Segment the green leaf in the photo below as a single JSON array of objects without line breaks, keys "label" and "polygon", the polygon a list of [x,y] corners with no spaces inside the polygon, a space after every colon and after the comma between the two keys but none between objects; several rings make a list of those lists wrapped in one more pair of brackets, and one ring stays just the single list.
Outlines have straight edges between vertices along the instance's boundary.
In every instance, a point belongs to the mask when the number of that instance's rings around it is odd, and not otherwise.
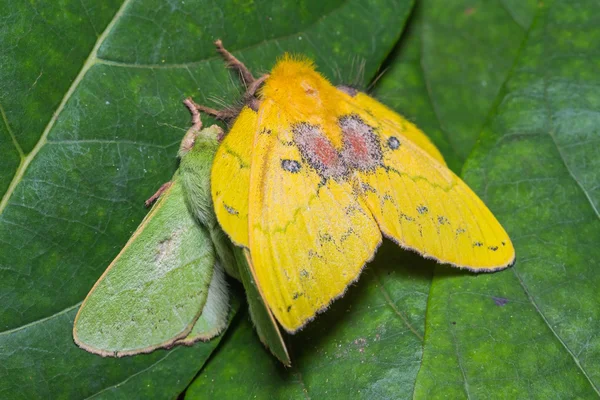
[{"label": "green leaf", "polygon": [[387,71],[377,83],[374,93],[380,100],[414,121],[433,140],[445,157],[449,166],[458,173],[466,157],[470,152],[480,133],[481,129],[510,70],[535,11],[535,1],[468,1],[420,0],[414,10],[409,27],[396,51]]},{"label": "green leaf", "polygon": [[135,393],[154,398],[176,396],[196,373],[217,342],[111,361],[86,353],[72,344],[71,329],[77,306],[147,212],[142,203],[175,171],[177,146],[189,125],[189,114],[180,101],[191,94],[201,104],[213,97],[226,102],[238,97],[240,89],[215,53],[212,42],[218,37],[254,71],[267,71],[284,50],[303,53],[315,58],[322,71],[332,79],[341,74],[351,74],[353,63],[365,59],[365,71],[372,75],[398,39],[411,2],[389,0],[282,3],[271,7],[261,3],[189,1],[167,3],[157,0],[30,2],[22,5],[0,0],[0,7],[5,10],[0,27],[0,88],[0,152],[0,296],[0,381],[9,382],[0,389],[3,398],[118,396],[129,398]]},{"label": "green leaf", "polygon": [[461,1],[425,0],[422,5],[423,19],[421,41],[422,48],[421,63],[434,111],[441,126],[456,153],[463,162],[471,151],[503,83],[513,63],[526,32],[530,25],[535,9],[536,0],[504,1]]},{"label": "green leaf", "polygon": [[600,259],[599,186],[600,147],[599,132],[600,98],[598,82],[600,60],[596,44],[600,38],[600,5],[594,1],[579,0],[574,2],[546,1],[540,4],[537,16],[511,75],[505,84],[497,105],[482,133],[479,144],[465,166],[465,178],[487,203],[512,237],[518,259],[514,267],[497,274],[476,276],[438,268],[432,286],[428,310],[424,358],[417,382],[415,398],[597,398],[600,393],[600,339],[599,276],[596,270]]}]

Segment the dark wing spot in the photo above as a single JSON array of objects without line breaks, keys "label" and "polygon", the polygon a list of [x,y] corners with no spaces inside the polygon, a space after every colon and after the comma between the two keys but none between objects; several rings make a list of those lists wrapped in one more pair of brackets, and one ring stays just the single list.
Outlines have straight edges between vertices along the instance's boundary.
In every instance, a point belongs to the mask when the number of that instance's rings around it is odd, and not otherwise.
[{"label": "dark wing spot", "polygon": [[504,242],[505,241],[501,242],[502,246],[505,246],[507,244]]},{"label": "dark wing spot", "polygon": [[356,89],[350,86],[344,85],[340,85],[336,87],[338,88],[337,89],[353,97],[357,95],[359,91]]},{"label": "dark wing spot", "polygon": [[265,128],[263,128],[260,133],[263,134],[269,135],[273,132],[269,129]]},{"label": "dark wing spot", "polygon": [[446,217],[442,216],[438,216],[437,220],[440,225],[444,225],[448,223],[449,223],[449,221]]},{"label": "dark wing spot", "polygon": [[466,232],[466,230],[462,228],[458,228],[457,230],[456,228],[456,234],[458,237],[458,235]]},{"label": "dark wing spot", "polygon": [[297,299],[305,293],[303,293],[295,292],[293,295],[293,300],[296,300]]},{"label": "dark wing spot", "polygon": [[296,173],[300,171],[301,167],[300,163],[296,160],[292,160],[284,159],[281,163],[282,168],[287,171],[292,173]]},{"label": "dark wing spot", "polygon": [[[319,254],[315,251],[311,249],[308,251],[308,255],[309,259],[317,258],[318,259],[323,259],[323,256]],[[304,277],[302,274],[302,272],[301,271],[301,276]],[[307,276],[308,276],[307,272],[306,275]],[[307,271],[302,270],[305,272]]]},{"label": "dark wing spot", "polygon": [[479,242],[474,242],[473,245],[473,247],[482,247],[483,245],[483,243]]},{"label": "dark wing spot", "polygon": [[388,147],[393,150],[395,150],[399,148],[400,147],[400,143],[398,139],[395,137],[393,136],[388,139]]},{"label": "dark wing spot", "polygon": [[361,188],[363,192],[364,193],[369,192],[373,193],[377,193],[376,189],[374,188],[370,185],[366,183],[361,183]]},{"label": "dark wing spot", "polygon": [[418,210],[419,214],[426,214],[428,212],[428,208],[426,207],[427,206],[421,205],[417,207],[417,212]]},{"label": "dark wing spot", "polygon": [[497,251],[498,249],[498,247],[496,246],[489,246],[488,249],[492,251]]},{"label": "dark wing spot", "polygon": [[305,269],[302,269],[300,272],[300,276],[303,278],[308,278],[309,274]]},{"label": "dark wing spot", "polygon": [[348,229],[344,232],[340,238],[340,243],[342,243],[348,239],[349,237],[355,233],[354,229],[352,227]]},{"label": "dark wing spot", "polygon": [[386,201],[388,201],[393,204],[395,204],[396,203],[394,198],[391,194],[386,192],[381,198],[382,207]]},{"label": "dark wing spot", "polygon": [[240,213],[237,210],[232,207],[229,206],[224,203],[223,204],[223,205],[227,212],[232,215],[237,215]]},{"label": "dark wing spot", "polygon": [[287,307],[287,312],[290,312],[292,307],[291,305]]},{"label": "dark wing spot", "polygon": [[348,170],[341,157],[338,151],[328,138],[323,133],[320,126],[312,125],[304,123],[293,124],[294,141],[300,151],[303,161],[307,163],[309,167],[314,168],[324,180],[331,178],[342,178],[348,174]]}]

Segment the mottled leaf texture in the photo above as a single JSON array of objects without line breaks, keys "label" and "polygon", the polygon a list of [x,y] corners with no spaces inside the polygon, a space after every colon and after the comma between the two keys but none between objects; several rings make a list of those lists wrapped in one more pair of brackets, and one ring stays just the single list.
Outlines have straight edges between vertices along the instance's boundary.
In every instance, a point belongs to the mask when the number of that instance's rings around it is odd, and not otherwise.
[{"label": "mottled leaf texture", "polygon": [[465,166],[465,178],[489,205],[511,234],[517,253],[517,262],[514,267],[498,274],[474,276],[436,268],[428,306],[424,355],[415,390],[416,399],[449,398],[489,399],[494,398],[598,398],[600,385],[600,276],[597,271],[600,260],[600,225],[598,208],[600,180],[600,56],[596,48],[600,38],[600,5],[594,0],[572,2],[548,1],[539,4],[538,13],[512,72],[482,133],[479,144]]},{"label": "mottled leaf texture", "polygon": [[240,94],[239,84],[215,54],[213,41],[219,38],[256,72],[267,71],[283,51],[301,52],[315,58],[322,71],[332,78],[341,75],[347,80],[364,60],[364,73],[373,75],[397,40],[411,3],[401,0],[268,2],[127,0],[123,1],[72,0],[16,2],[0,0],[0,194],[0,393],[2,399],[109,397],[128,398],[174,398],[186,387],[219,341],[117,360],[91,355],[73,345],[71,327],[78,305],[145,215],[143,203],[176,170],[176,149],[189,124],[189,114],[180,102],[189,95],[201,102],[228,102]]},{"label": "mottled leaf texture", "polygon": [[463,0],[450,2],[443,0],[420,0],[416,5],[409,25],[388,69],[375,86],[374,93],[380,100],[413,119],[431,138],[443,154],[448,164],[456,173],[460,173],[463,162],[475,143],[483,125],[492,108],[497,95],[510,70],[536,9],[534,0],[508,1],[504,0],[484,1]]}]

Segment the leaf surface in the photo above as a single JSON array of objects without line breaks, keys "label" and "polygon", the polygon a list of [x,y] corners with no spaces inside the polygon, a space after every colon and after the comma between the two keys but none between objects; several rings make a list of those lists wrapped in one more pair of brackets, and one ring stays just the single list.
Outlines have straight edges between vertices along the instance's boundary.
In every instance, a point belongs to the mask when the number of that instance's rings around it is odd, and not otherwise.
[{"label": "leaf surface", "polygon": [[514,267],[496,274],[476,276],[436,268],[429,301],[423,363],[417,381],[415,398],[598,398],[600,382],[599,294],[600,279],[596,271],[600,257],[600,227],[598,209],[599,122],[600,98],[598,87],[599,58],[594,45],[600,36],[598,3],[591,1],[562,2],[545,1],[540,8],[513,70],[483,131],[479,144],[465,166],[465,178],[491,208],[510,234],[516,249],[517,261]]}]

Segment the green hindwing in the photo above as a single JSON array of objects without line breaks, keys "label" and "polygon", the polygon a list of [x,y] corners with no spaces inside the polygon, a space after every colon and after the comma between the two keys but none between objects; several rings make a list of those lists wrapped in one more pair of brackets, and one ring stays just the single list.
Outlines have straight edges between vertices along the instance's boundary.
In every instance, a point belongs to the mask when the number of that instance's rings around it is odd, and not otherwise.
[{"label": "green hindwing", "polygon": [[190,345],[200,340],[205,341],[209,340],[224,331],[228,323],[227,317],[229,308],[229,294],[224,271],[218,262],[216,262],[213,275],[208,291],[208,297],[201,314],[190,333],[185,338],[178,340],[176,344],[183,344]]},{"label": "green hindwing", "polygon": [[260,292],[254,281],[250,265],[251,261],[248,250],[237,247],[234,250],[240,277],[246,293],[251,318],[255,326],[258,335],[262,343],[286,366],[291,366],[291,361],[283,337],[274,317],[266,305]]},{"label": "green hindwing", "polygon": [[229,295],[222,269],[219,265],[208,228],[197,221],[188,206],[181,176],[178,170],[170,184],[160,195],[158,200],[122,250],[91,290],[80,308],[75,320],[73,333],[75,342],[87,351],[105,356],[122,356],[150,352],[159,348],[168,348],[178,344],[190,344],[198,340],[207,340],[218,334],[226,327],[229,308]]}]

